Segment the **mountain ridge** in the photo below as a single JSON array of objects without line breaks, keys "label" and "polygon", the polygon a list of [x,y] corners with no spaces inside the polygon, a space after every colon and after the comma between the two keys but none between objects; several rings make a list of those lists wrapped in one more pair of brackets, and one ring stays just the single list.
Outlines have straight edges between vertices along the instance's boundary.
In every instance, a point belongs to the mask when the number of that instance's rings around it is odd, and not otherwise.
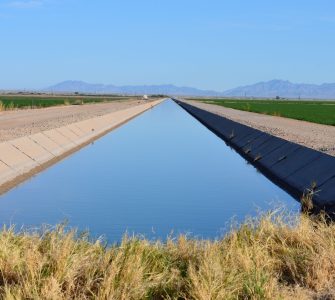
[{"label": "mountain ridge", "polygon": [[269,81],[256,83],[256,84],[239,87],[228,90],[224,92],[225,96],[229,96],[266,97],[277,97],[275,96],[290,98],[317,98],[328,99],[335,98],[335,83],[312,84],[298,83],[293,83],[289,81],[285,80],[280,80],[277,79]]},{"label": "mountain ridge", "polygon": [[164,94],[174,96],[196,96],[203,97],[207,96],[220,97],[267,97],[306,98],[335,99],[335,83],[312,84],[298,83],[293,83],[287,80],[274,79],[274,80],[259,82],[254,84],[238,87],[221,92],[210,90],[206,90],[190,87],[180,87],[172,84],[152,85],[130,85],[118,86],[111,84],[93,84],[82,81],[66,80],[43,90],[50,92],[71,92],[90,93],[113,94],[138,95],[141,94]]},{"label": "mountain ridge", "polygon": [[52,92],[75,92],[98,93],[108,93],[127,94],[131,95],[140,94],[163,94],[185,96],[195,95],[200,96],[219,96],[223,94],[215,91],[207,90],[201,90],[196,88],[190,87],[179,87],[171,84],[153,85],[130,85],[118,86],[110,84],[93,84],[87,83],[83,81],[75,81],[67,80],[69,81],[64,81],[53,86],[46,88],[45,91]]}]

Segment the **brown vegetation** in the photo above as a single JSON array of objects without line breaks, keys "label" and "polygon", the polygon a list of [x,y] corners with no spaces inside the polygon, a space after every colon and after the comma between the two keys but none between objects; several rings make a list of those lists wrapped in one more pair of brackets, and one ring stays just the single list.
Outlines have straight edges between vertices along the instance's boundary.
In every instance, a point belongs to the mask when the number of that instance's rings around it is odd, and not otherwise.
[{"label": "brown vegetation", "polygon": [[335,283],[335,224],[328,225],[323,219],[313,220],[305,216],[294,217],[272,214],[267,214],[257,219],[249,220],[238,228],[234,229],[222,239],[214,241],[188,239],[184,236],[175,239],[168,239],[165,243],[148,241],[143,239],[125,237],[119,245],[107,247],[100,241],[90,242],[86,235],[79,236],[73,231],[67,233],[62,225],[50,231],[16,233],[13,229],[3,229],[0,234],[0,299],[204,299],[332,299]]}]

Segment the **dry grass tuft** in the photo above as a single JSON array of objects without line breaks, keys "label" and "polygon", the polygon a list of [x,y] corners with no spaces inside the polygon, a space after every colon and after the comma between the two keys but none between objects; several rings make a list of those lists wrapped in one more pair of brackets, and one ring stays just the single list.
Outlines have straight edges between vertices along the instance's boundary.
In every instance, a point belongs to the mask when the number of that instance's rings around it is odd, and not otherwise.
[{"label": "dry grass tuft", "polygon": [[3,111],[9,110],[13,110],[17,108],[16,107],[13,102],[9,102],[7,105],[0,100],[0,112]]},{"label": "dry grass tuft", "polygon": [[64,99],[64,105],[69,106],[67,105],[71,105],[70,101],[68,99]]},{"label": "dry grass tuft", "polygon": [[216,299],[333,299],[335,282],[335,224],[328,224],[324,218],[312,219],[305,215],[294,217],[271,212],[256,219],[248,220],[238,228],[233,228],[223,239],[214,241],[188,239],[184,236],[174,239],[168,239],[165,243],[148,241],[143,239],[125,237],[120,244],[107,247],[100,241],[90,242],[85,235],[79,237],[75,231],[66,232],[61,225],[51,231],[15,233],[13,228],[4,228],[0,233],[0,299],[170,299],[195,299],[199,300]]}]

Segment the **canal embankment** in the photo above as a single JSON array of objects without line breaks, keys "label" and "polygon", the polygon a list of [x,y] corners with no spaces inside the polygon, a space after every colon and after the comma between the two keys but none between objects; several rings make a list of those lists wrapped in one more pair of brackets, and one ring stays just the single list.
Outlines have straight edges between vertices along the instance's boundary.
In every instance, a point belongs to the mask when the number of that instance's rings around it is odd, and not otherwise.
[{"label": "canal embankment", "polygon": [[[115,100],[107,102],[97,103],[87,103],[75,105],[67,105],[53,106],[42,108],[27,108],[8,110],[0,111],[0,143],[14,139],[57,128],[88,119],[97,117],[143,104],[148,103],[148,100],[135,99],[123,100]],[[49,102],[48,97],[44,102]]]},{"label": "canal embankment", "polygon": [[308,198],[313,198],[314,211],[324,210],[333,214],[335,207],[335,157],[326,154],[304,146],[273,135],[255,128],[234,121],[219,115],[200,108],[185,102],[176,100],[178,104],[216,134],[224,140],[247,160],[254,165],[273,181],[292,194],[295,198],[300,199],[304,196]]},{"label": "canal embankment", "polygon": [[36,173],[37,173],[102,136],[111,130],[119,126],[163,101],[164,100],[158,100],[138,105],[134,105],[125,109],[119,110],[77,122],[25,136],[0,143],[0,193],[2,193]]},{"label": "canal embankment", "polygon": [[183,100],[184,102],[202,109],[224,117],[231,120],[248,126],[295,143],[301,144],[302,145],[330,155],[335,156],[335,126],[319,124],[278,116],[267,115],[253,112],[234,109],[210,103],[205,103],[201,101],[189,100]]}]

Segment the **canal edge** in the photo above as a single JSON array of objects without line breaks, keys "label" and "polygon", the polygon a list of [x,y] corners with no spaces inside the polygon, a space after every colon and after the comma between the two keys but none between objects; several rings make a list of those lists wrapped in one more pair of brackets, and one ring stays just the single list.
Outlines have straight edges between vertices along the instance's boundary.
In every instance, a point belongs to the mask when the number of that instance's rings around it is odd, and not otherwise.
[{"label": "canal edge", "polygon": [[121,126],[141,114],[166,100],[162,99],[114,112],[101,116],[88,119],[50,130],[0,143],[0,195],[6,192],[35,175],[46,169],[95,141],[115,129]]},{"label": "canal edge", "polygon": [[231,147],[272,181],[290,194],[300,202],[303,196],[309,195],[313,198],[314,212],[325,211],[329,214],[335,213],[335,157],[323,153],[296,143],[291,142],[221,116],[207,111],[186,103],[179,99],[173,98],[175,102],[220,138],[225,141],[227,145]]}]

